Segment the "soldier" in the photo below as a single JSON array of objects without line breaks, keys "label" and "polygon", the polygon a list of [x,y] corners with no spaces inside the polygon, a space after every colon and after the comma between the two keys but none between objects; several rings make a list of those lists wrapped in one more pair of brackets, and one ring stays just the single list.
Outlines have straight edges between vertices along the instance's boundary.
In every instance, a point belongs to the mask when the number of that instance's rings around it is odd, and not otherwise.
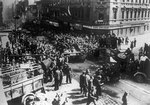
[{"label": "soldier", "polygon": [[57,68],[59,67],[56,67],[55,76],[54,74],[55,85],[54,83],[55,87],[54,90],[58,90],[59,88],[60,81],[61,77],[61,73],[59,69]]},{"label": "soldier", "polygon": [[134,43],[134,47],[136,47],[136,41],[137,43],[136,38],[134,38],[134,42],[132,43]]},{"label": "soldier", "polygon": [[59,86],[61,86],[63,78],[63,73],[61,68],[59,69],[60,71],[60,77]]},{"label": "soldier", "polygon": [[133,50],[134,46],[134,42],[132,40],[130,46],[131,50]]},{"label": "soldier", "polygon": [[67,82],[71,83],[71,69],[67,64],[66,73],[66,83],[69,83]]},{"label": "soldier", "polygon": [[94,90],[93,81],[93,76],[90,76],[90,80],[88,80],[88,93],[92,92],[93,88]]},{"label": "soldier", "polygon": [[88,68],[86,71],[84,83],[84,92],[85,96],[87,96],[88,88],[88,83],[90,80],[90,72]]},{"label": "soldier", "polygon": [[127,36],[125,39],[125,44],[128,45],[129,39]]},{"label": "soldier", "polygon": [[82,94],[84,91],[84,81],[85,75],[85,71],[83,71],[83,72],[80,76],[80,90]]},{"label": "soldier", "polygon": [[95,80],[96,92],[96,96],[98,100],[99,96],[103,95],[102,94],[101,86],[103,85],[101,78],[102,80],[102,76],[101,75],[97,75],[96,77],[95,75],[94,82]]}]

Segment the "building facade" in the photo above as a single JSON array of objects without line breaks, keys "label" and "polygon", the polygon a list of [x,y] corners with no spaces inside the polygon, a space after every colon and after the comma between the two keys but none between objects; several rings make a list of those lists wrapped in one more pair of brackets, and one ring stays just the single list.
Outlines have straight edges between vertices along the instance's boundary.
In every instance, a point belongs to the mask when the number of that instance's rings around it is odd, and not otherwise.
[{"label": "building facade", "polygon": [[43,17],[57,21],[66,22],[70,24],[72,26],[78,29],[82,30],[86,29],[91,31],[89,32],[98,33],[105,33],[107,32],[114,33],[118,36],[132,36],[146,33],[150,32],[149,26],[150,24],[150,0],[41,0],[42,10]]},{"label": "building facade", "polygon": [[132,36],[146,33],[150,32],[149,26],[150,24],[150,0],[111,0],[110,5],[110,11],[111,11],[109,16],[110,16],[109,24],[112,26],[118,26],[112,31],[117,35],[125,36],[129,35]]}]

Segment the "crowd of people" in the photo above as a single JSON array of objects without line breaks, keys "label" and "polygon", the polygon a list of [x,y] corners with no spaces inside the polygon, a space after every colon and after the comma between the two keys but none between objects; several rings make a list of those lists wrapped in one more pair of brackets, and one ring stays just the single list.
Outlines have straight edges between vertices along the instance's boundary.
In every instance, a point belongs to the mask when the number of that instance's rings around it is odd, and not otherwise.
[{"label": "crowd of people", "polygon": [[102,47],[110,48],[115,49],[119,47],[120,49],[121,43],[125,42],[124,41],[124,38],[122,37],[123,38],[119,37],[115,37],[117,36],[114,34],[112,34],[112,35],[108,33],[109,34],[104,34],[101,36],[99,36],[98,40],[99,38],[99,46]]},{"label": "crowd of people", "polygon": [[43,40],[38,40],[34,38],[33,37],[22,33],[19,37],[15,37],[15,41],[13,41],[7,42],[6,47],[7,48],[1,48],[1,53],[3,56],[2,61],[5,63],[12,63],[13,60],[20,63],[23,61],[25,62],[26,61],[25,57],[21,55],[35,55],[39,54],[43,55],[40,60],[43,60],[44,57],[49,55],[52,56],[58,55],[61,56],[62,52],[63,54],[65,50],[73,51],[73,49],[78,50],[76,51],[81,51],[85,53],[89,51],[89,49],[93,49],[98,47],[98,43],[91,41],[93,40],[88,38],[90,37],[83,35],[78,35],[74,33],[70,33],[66,34],[61,33],[57,34],[53,32],[48,32],[44,33],[43,31],[43,34],[47,34],[47,37]]},{"label": "crowd of people", "polygon": [[[90,35],[82,33],[83,34],[75,33],[76,32],[61,33],[63,32],[57,33],[53,31],[47,31],[42,33],[43,39],[41,40],[34,37],[25,33],[20,33],[20,35],[16,36],[15,35],[12,41],[10,38],[10,42],[7,42],[6,47],[7,48],[1,48],[2,61],[4,64],[11,63],[9,64],[18,63],[26,63],[30,61],[36,62],[41,64],[44,71],[44,82],[54,81],[54,90],[59,90],[59,86],[61,86],[64,75],[66,76],[66,83],[71,83],[72,73],[72,71],[68,64],[68,56],[65,56],[64,53],[67,49],[70,52],[78,51],[84,53],[82,54],[86,54],[96,49],[103,48],[120,49],[121,44],[126,44],[126,46],[129,42],[129,38],[128,37],[122,38],[124,37],[118,37],[114,34],[106,33],[108,34],[98,35],[94,35],[92,34]],[[102,70],[102,68],[98,68],[100,69],[96,70],[95,74],[93,77],[90,73],[88,69],[80,75],[80,81],[81,93],[82,93],[89,98],[87,105],[89,105],[91,101],[95,103],[95,99],[98,99],[99,96],[101,96],[101,87],[104,83],[103,78],[103,71],[108,71],[108,72],[104,74],[110,75],[111,71],[107,70]],[[150,45],[146,44],[145,44],[144,48],[141,48],[140,51],[139,56],[139,60],[137,60],[133,59],[126,63],[126,67],[127,71],[132,72],[140,68],[141,70],[146,69],[145,63],[148,59],[149,61],[150,49]],[[134,47],[136,47],[136,39],[133,40],[135,41],[131,41],[131,45],[130,46],[131,52]],[[118,71],[114,73],[113,77],[118,76]]]},{"label": "crowd of people", "polygon": [[86,97],[88,97],[87,104],[88,105],[90,105],[91,102],[95,103],[93,104],[96,105],[96,101],[102,96],[102,87],[105,81],[104,82],[105,75],[104,71],[105,73],[105,71],[103,66],[99,67],[101,68],[97,68],[97,69],[94,74],[94,75],[90,73],[90,71],[88,68],[85,72],[84,70],[83,72],[80,76],[80,90],[81,94],[82,94]]},{"label": "crowd of people", "polygon": [[94,102],[100,98],[98,97],[102,95],[102,93],[101,86],[103,85],[102,78],[102,71],[99,69],[96,71],[95,76],[92,76],[90,73],[89,69],[87,69],[87,70],[83,72],[80,76],[80,88],[81,94],[82,94],[87,97],[88,97],[87,105],[89,105],[92,101],[94,104],[95,105],[96,105],[96,102]]}]

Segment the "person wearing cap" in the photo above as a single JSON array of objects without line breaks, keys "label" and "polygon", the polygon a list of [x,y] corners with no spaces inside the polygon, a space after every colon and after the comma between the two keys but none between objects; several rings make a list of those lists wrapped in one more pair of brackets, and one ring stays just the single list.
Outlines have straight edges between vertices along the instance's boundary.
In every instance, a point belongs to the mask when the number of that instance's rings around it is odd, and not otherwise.
[{"label": "person wearing cap", "polygon": [[96,96],[98,100],[98,97],[102,95],[101,85],[102,86],[103,85],[102,80],[102,76],[100,75],[96,75],[94,78],[94,84],[96,88]]}]

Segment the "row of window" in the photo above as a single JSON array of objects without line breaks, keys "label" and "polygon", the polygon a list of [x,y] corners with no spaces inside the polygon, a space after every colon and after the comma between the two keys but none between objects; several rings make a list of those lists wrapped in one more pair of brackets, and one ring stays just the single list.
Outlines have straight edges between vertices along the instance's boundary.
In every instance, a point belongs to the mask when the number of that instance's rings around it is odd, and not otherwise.
[{"label": "row of window", "polygon": [[[144,10],[138,11],[131,11],[127,10],[129,11],[121,11],[122,17],[122,19],[130,19],[128,18],[132,19],[135,18],[133,19],[139,18],[143,19],[144,18],[149,18],[150,16],[150,11],[145,10],[144,12]],[[113,10],[113,18],[116,19],[117,19],[117,10]]]},{"label": "row of window", "polygon": [[[133,2],[142,4],[143,2],[143,4],[146,3],[150,3],[150,0],[122,0],[122,2],[132,2],[133,4]],[[116,1],[118,0],[114,0]]]},{"label": "row of window", "polygon": [[[131,33],[132,31],[135,35],[137,31],[139,33],[141,29],[141,27],[135,27],[133,28],[120,29],[120,34],[124,34],[123,33],[124,30],[125,34],[128,34],[128,32]],[[145,25],[144,27],[144,31],[149,31],[149,25]]]}]

